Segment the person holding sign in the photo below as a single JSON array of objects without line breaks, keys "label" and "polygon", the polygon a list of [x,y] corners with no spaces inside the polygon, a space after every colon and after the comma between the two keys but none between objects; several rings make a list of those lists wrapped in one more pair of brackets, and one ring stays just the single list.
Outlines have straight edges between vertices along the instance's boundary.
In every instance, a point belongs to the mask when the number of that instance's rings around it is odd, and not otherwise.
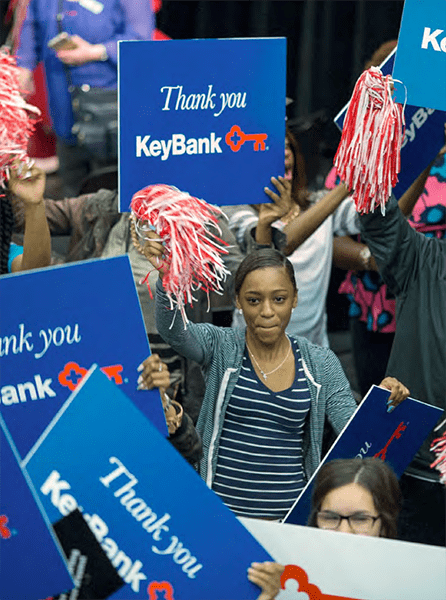
[{"label": "person holding sign", "polygon": [[50,264],[51,256],[51,242],[50,233],[46,217],[43,196],[45,184],[45,174],[35,167],[23,174],[24,165],[14,164],[11,169],[8,184],[9,192],[13,194],[24,204],[24,230],[23,247],[11,242],[14,225],[14,217],[12,204],[8,194],[0,199],[0,205],[1,215],[0,219],[1,235],[0,275],[37,268],[45,267]]},{"label": "person holding sign", "polygon": [[[247,328],[222,328],[207,324],[191,324],[185,329],[181,320],[173,314],[162,284],[165,269],[160,261],[164,250],[155,233],[148,231],[145,252],[160,274],[156,290],[156,312],[158,329],[163,338],[182,355],[199,363],[203,369],[206,381],[206,391],[197,425],[203,444],[203,458],[200,463],[200,474],[206,482],[237,515],[278,520],[285,516],[320,463],[324,422],[327,416],[338,435],[356,409],[347,379],[337,358],[329,349],[315,346],[303,338],[286,335],[285,331],[298,298],[293,265],[275,249],[261,249],[247,256],[242,262],[235,275],[236,305],[243,312]],[[391,407],[409,395],[408,389],[392,377],[380,383],[392,392],[389,401]],[[146,374],[143,362],[141,379],[144,383]]]},{"label": "person holding sign", "polygon": [[[176,400],[171,400],[166,392],[170,385],[170,375],[166,364],[162,362],[157,354],[153,354],[144,361],[144,377],[142,374],[139,381],[141,388],[148,389],[159,388],[164,408],[169,435],[169,440],[188,462],[192,464],[197,463],[201,455],[201,441],[191,419]],[[280,590],[280,578],[284,570],[284,566],[274,562],[265,562],[263,563],[252,563],[248,570],[248,579],[260,587],[263,591],[257,600],[272,600]]]},{"label": "person holding sign", "polygon": [[354,458],[352,459],[339,459],[328,462],[322,466],[316,477],[312,498],[312,506],[308,525],[323,529],[376,537],[396,538],[398,518],[402,502],[402,496],[397,477],[387,463],[377,458]]},{"label": "person holding sign", "polygon": [[[232,208],[224,207],[230,219],[229,224],[243,250],[249,251],[255,243],[260,246],[274,246],[287,255],[293,265],[300,296],[298,309],[292,313],[287,333],[303,336],[313,343],[329,348],[325,307],[332,262],[333,236],[360,233],[354,204],[348,197],[348,188],[342,183],[330,191],[307,192],[303,160],[294,136],[287,129],[285,147],[285,176],[270,179],[277,190],[263,189],[272,202],[258,205]],[[240,316],[234,313],[234,326],[242,326]]]},{"label": "person holding sign", "polygon": [[[428,238],[413,229],[403,215],[394,196],[391,196],[384,216],[378,211],[360,216],[362,237],[375,259],[382,278],[396,298],[398,307],[395,336],[386,373],[404,380],[409,385],[414,398],[445,410],[446,402],[446,239]],[[401,518],[402,523],[401,532],[402,538],[410,541],[444,546],[446,542],[445,535],[445,516],[446,490],[439,480],[439,473],[429,467],[435,457],[430,451],[430,445],[437,434],[434,429],[423,444],[401,479],[404,501]]]}]

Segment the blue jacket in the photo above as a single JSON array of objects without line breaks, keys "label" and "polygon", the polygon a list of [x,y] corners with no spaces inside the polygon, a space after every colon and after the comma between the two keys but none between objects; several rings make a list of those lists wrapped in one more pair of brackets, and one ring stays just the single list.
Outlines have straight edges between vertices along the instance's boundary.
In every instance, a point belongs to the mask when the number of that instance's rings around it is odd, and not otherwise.
[{"label": "blue jacket", "polygon": [[[88,63],[84,65],[69,68],[73,86],[86,85],[116,89],[117,85],[117,41],[122,40],[151,40],[153,28],[153,16],[150,0],[101,0],[96,6],[103,5],[103,9],[99,14],[95,14],[77,2],[63,0],[62,29],[70,34],[76,34],[92,44],[105,44],[109,60]],[[49,106],[54,128],[57,135],[69,143],[76,143],[76,138],[72,135],[73,117],[66,75],[62,62],[58,59],[54,50],[47,47],[48,41],[59,33],[56,16],[58,12],[59,0],[30,0],[17,51],[17,62],[19,66],[33,70],[40,61],[44,62],[48,92]]]},{"label": "blue jacket", "polygon": [[[169,301],[158,279],[156,291],[156,316],[158,332],[177,352],[201,365],[206,381],[206,390],[197,426],[203,445],[203,458],[200,464],[200,474],[210,488],[215,475],[220,437],[226,409],[240,373],[245,346],[245,329],[217,327],[209,324],[189,324],[185,330],[180,314],[171,310]],[[304,433],[303,446],[304,467],[308,480],[321,462],[322,442],[325,417],[327,417],[338,435],[354,412],[357,406],[352,396],[349,383],[335,354],[329,349],[317,346],[302,337],[296,337],[301,353],[303,366],[311,396],[311,405]]]}]

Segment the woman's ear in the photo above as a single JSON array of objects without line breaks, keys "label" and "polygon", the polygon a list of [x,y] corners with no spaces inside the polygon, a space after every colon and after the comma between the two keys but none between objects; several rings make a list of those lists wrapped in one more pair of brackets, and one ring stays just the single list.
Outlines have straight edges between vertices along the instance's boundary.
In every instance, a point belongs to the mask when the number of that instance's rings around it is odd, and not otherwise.
[{"label": "woman's ear", "polygon": [[296,308],[296,307],[298,303],[298,291],[296,290],[293,302],[293,309]]},{"label": "woman's ear", "polygon": [[237,295],[236,297],[236,308],[239,310],[241,310],[241,305],[239,301],[239,297]]}]

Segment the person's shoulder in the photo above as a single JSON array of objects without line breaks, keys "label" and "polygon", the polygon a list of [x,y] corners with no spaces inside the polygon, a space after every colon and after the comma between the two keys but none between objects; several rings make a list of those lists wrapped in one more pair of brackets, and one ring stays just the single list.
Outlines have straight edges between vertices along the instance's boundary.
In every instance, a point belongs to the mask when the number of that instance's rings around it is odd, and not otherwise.
[{"label": "person's shoulder", "polygon": [[330,348],[325,347],[315,344],[306,338],[301,336],[290,334],[289,336],[291,339],[296,341],[301,353],[306,355],[311,358],[318,359],[323,359],[334,354]]}]

